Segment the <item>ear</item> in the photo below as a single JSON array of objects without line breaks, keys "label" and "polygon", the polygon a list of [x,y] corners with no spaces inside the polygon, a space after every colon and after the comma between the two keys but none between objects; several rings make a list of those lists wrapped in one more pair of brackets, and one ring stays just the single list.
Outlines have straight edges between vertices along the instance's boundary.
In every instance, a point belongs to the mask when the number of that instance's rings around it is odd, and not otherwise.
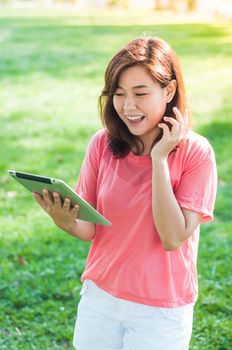
[{"label": "ear", "polygon": [[171,102],[175,94],[177,86],[176,80],[174,78],[173,81],[172,79],[166,87],[165,86],[166,92],[166,102],[169,103]]}]

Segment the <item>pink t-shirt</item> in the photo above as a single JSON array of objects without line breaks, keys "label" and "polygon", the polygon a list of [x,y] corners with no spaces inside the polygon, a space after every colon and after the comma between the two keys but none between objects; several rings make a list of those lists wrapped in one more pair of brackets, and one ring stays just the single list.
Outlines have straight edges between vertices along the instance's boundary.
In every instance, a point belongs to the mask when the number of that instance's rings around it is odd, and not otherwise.
[{"label": "pink t-shirt", "polygon": [[[102,129],[94,135],[90,141],[78,181],[76,191],[89,202],[112,223],[111,227],[96,225],[96,234],[92,242],[85,269],[81,280],[89,279],[96,283],[99,287],[117,297],[138,303],[161,307],[175,307],[195,301],[197,297],[198,289],[196,265],[199,235],[199,227],[176,251],[167,251],[163,248],[152,217],[152,162],[150,156],[137,156],[130,152],[125,158],[115,159],[109,149],[107,131]],[[202,222],[212,221],[217,183],[217,176],[214,153],[208,141],[203,137],[190,130],[186,139],[177,150],[169,155],[168,162],[173,190],[180,207],[188,209],[201,214]]]}]

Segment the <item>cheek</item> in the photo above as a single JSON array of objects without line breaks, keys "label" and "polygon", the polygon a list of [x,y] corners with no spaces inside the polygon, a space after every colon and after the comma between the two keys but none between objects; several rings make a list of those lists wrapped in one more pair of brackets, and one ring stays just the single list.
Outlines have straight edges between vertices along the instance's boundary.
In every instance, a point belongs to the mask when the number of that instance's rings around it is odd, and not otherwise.
[{"label": "cheek", "polygon": [[148,115],[156,123],[161,121],[165,113],[166,108],[166,104],[161,101],[160,102],[155,104],[156,105],[149,105],[146,110]]},{"label": "cheek", "polygon": [[165,112],[166,106],[167,105],[166,100],[162,97],[164,96],[156,96],[152,99],[150,99],[150,100],[147,104],[147,108],[149,108],[149,109],[160,113]]}]

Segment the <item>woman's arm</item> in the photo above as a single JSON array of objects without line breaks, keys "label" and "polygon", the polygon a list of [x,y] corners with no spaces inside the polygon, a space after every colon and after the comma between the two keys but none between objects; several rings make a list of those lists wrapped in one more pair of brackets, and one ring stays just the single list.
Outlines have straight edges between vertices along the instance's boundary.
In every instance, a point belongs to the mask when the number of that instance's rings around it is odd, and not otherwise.
[{"label": "woman's arm", "polygon": [[187,118],[183,118],[177,107],[173,109],[176,116],[176,120],[172,118],[166,117],[164,119],[169,122],[172,126],[170,131],[166,124],[162,123],[157,126],[163,129],[163,136],[159,142],[154,146],[151,152],[152,164],[153,168],[152,175],[152,207],[153,217],[158,233],[160,236],[164,249],[169,250],[175,250],[191,235],[200,222],[200,214],[185,209],[181,209],[173,192],[167,159],[169,154],[178,144],[183,139],[186,129]]},{"label": "woman's arm", "polygon": [[171,183],[167,159],[155,159],[154,157],[153,162],[152,189],[152,200],[153,218],[163,246],[165,250],[175,250],[189,237],[200,223],[200,214],[185,209],[181,209],[174,195]]},{"label": "woman's arm", "polygon": [[43,190],[43,194],[42,196],[37,193],[33,193],[34,197],[38,203],[42,208],[52,219],[57,226],[69,234],[78,238],[82,240],[89,241],[93,239],[95,234],[95,224],[90,222],[79,220],[77,218],[79,207],[80,206],[76,205],[71,209],[69,197],[65,199],[63,203],[59,194],[55,192],[52,194],[47,191],[48,190]]}]

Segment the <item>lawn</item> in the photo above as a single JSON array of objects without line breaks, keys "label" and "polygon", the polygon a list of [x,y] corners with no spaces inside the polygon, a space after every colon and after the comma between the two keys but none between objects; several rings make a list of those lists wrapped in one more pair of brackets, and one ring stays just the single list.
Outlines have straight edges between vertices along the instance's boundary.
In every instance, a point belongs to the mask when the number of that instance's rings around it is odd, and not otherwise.
[{"label": "lawn", "polygon": [[0,140],[0,289],[0,350],[51,350],[72,349],[72,336],[80,288],[80,277],[84,267],[89,245],[65,234],[53,225],[51,221],[39,208],[28,193],[7,176],[7,169],[15,169],[63,178],[71,187],[75,185],[88,141],[91,135],[101,127],[98,115],[97,99],[102,89],[104,71],[109,59],[125,42],[144,33],[161,36],[174,47],[181,59],[193,116],[193,129],[206,136],[214,147],[218,164],[219,184],[214,223],[202,225],[198,264],[200,290],[195,312],[193,335],[190,350],[228,350],[232,348],[232,330],[231,311],[232,279],[231,275],[232,217],[231,203],[232,193],[232,140],[231,75],[232,33],[230,23],[157,23],[150,14],[149,21],[144,17],[101,15],[48,14],[34,15],[2,13],[0,17]]}]

